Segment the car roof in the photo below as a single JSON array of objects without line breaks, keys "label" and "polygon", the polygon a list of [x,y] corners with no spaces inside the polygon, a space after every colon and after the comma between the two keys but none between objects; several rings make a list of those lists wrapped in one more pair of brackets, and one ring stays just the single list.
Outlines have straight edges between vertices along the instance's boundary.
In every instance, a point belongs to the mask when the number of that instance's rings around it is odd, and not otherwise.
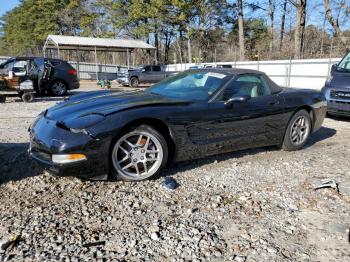
[{"label": "car roof", "polygon": [[37,56],[30,56],[26,57],[15,57],[10,59],[21,60],[26,60],[41,59],[39,58],[46,59],[51,61],[55,61],[66,62],[65,60],[54,58],[43,57]]}]

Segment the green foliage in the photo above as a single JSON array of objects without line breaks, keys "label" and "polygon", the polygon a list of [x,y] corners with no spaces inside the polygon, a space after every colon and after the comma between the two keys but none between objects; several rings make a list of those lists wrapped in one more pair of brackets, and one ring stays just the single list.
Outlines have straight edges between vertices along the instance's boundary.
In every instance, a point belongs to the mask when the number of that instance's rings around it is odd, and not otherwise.
[{"label": "green foliage", "polygon": [[27,54],[36,54],[40,52],[46,39],[48,34],[65,34],[70,35],[79,34],[81,30],[80,25],[84,27],[91,23],[91,18],[89,21],[89,16],[85,16],[86,12],[81,7],[84,1],[80,0],[22,0],[19,6],[7,13],[1,18],[2,24],[2,48],[8,53],[12,55]]},{"label": "green foliage", "polygon": [[[117,37],[141,39],[150,43],[156,47],[156,56],[159,62],[167,63],[171,61],[184,62],[188,61],[190,50],[193,61],[232,61],[237,58],[238,34],[236,11],[236,1],[222,0],[20,0],[20,4],[0,18],[0,53],[4,55],[34,55],[41,54],[44,43],[49,34],[75,35],[113,38]],[[245,50],[247,59],[262,59],[275,57],[290,56],[290,46],[294,35],[293,30],[285,33],[283,42],[285,49],[280,52],[271,52],[270,45],[269,28],[265,18],[256,16],[252,7],[251,13],[245,17],[244,24]],[[320,44],[316,39],[323,38],[324,50],[330,48],[331,36],[316,27],[308,26],[306,30],[304,49],[305,56],[317,57]],[[136,60],[141,57],[148,62],[153,61],[151,52],[138,51]],[[247,8],[253,1],[245,1]],[[268,10],[259,7],[259,10]],[[262,1],[267,5],[268,1]],[[278,34],[277,29],[274,34]],[[278,43],[273,43],[276,47]]]}]

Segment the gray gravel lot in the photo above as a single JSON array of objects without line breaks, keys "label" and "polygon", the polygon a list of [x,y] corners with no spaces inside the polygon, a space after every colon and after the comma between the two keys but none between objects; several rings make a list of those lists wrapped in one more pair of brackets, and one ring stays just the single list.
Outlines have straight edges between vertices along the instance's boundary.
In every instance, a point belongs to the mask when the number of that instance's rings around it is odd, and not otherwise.
[{"label": "gray gravel lot", "polygon": [[[350,119],[327,118],[321,130],[314,134],[304,150],[293,152],[285,152],[273,147],[241,151],[198,160],[179,163],[168,168],[159,179],[136,183],[118,182],[92,182],[71,178],[61,178],[52,176],[32,163],[27,157],[28,137],[27,128],[39,112],[56,103],[58,99],[45,98],[26,105],[14,98],[5,104],[0,105],[0,261],[243,261],[304,261],[345,262],[350,260]],[[313,190],[314,186],[327,178],[334,179],[339,185],[339,193],[333,189]],[[180,184],[175,190],[169,191],[163,187],[164,176],[171,176]],[[91,85],[84,85],[83,90],[91,89]]]}]

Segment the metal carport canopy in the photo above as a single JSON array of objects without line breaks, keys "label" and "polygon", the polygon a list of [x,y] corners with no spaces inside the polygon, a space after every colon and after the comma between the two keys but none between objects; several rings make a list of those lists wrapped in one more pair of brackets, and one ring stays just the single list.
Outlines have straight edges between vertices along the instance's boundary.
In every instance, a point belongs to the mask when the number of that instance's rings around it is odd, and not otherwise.
[{"label": "metal carport canopy", "polygon": [[44,53],[46,49],[72,50],[99,51],[122,52],[131,51],[134,49],[154,49],[155,47],[140,40],[126,39],[97,38],[89,37],[70,36],[56,35],[48,35],[47,39],[44,46]]}]

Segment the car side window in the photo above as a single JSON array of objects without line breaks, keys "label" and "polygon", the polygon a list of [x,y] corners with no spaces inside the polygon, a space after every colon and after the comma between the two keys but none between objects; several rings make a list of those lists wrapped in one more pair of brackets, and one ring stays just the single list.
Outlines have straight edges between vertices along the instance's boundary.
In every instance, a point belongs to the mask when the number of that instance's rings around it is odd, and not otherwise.
[{"label": "car side window", "polygon": [[270,95],[271,91],[267,81],[263,75],[253,74],[243,74],[236,77],[234,81],[229,84],[224,91],[223,96],[223,100],[225,101],[234,96],[249,96],[253,98]]},{"label": "car side window", "polygon": [[153,66],[153,71],[154,71],[158,72],[161,71],[161,67],[159,66]]},{"label": "car side window", "polygon": [[152,70],[151,66],[145,66],[144,69],[144,71],[148,72]]}]

